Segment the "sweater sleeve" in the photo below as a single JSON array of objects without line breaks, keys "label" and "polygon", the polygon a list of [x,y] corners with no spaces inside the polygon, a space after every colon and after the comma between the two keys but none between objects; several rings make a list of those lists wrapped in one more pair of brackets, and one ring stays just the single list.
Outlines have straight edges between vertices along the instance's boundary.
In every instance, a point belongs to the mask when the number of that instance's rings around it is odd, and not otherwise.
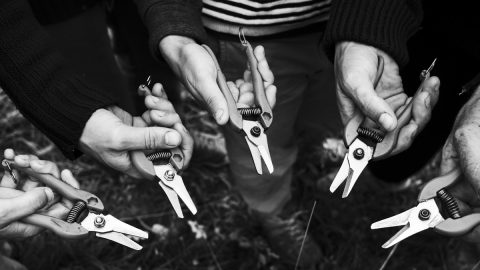
[{"label": "sweater sleeve", "polygon": [[95,110],[115,103],[114,99],[86,82],[69,70],[67,64],[58,51],[55,50],[53,42],[45,31],[35,18],[27,1],[23,0],[1,0],[0,8],[0,85],[24,116],[52,140],[68,158],[74,158],[79,155],[78,142],[87,121]]},{"label": "sweater sleeve", "polygon": [[421,0],[334,0],[332,4],[330,19],[327,26],[324,37],[324,45],[329,56],[333,56],[336,43],[343,41],[352,41],[374,46],[386,52],[394,58],[400,66],[404,66],[408,61],[407,41],[419,28],[422,18]]},{"label": "sweater sleeve", "polygon": [[148,30],[149,34],[149,40],[150,48],[153,54],[157,59],[161,59],[161,55],[159,49],[159,43],[166,35],[176,35],[188,37],[193,39],[200,43],[208,43],[208,37],[202,23],[201,16],[202,0],[134,0],[138,8],[139,14]]}]

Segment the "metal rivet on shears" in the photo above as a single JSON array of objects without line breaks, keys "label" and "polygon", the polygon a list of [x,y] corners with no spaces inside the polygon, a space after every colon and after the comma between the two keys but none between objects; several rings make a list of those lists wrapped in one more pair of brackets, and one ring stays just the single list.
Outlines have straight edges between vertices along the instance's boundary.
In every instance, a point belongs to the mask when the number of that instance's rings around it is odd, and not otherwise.
[{"label": "metal rivet on shears", "polygon": [[431,214],[429,210],[427,209],[423,209],[419,211],[419,216],[418,216],[420,220],[424,220],[424,221],[429,219]]},{"label": "metal rivet on shears", "polygon": [[365,154],[363,149],[362,148],[358,148],[356,149],[355,149],[353,154],[354,158],[356,158],[358,160],[363,159],[364,155]]},{"label": "metal rivet on shears", "polygon": [[97,216],[94,221],[94,223],[95,227],[100,228],[104,227],[106,223],[105,219],[103,217],[99,216]]},{"label": "metal rivet on shears", "polygon": [[173,170],[167,170],[164,175],[166,180],[169,181],[175,180],[174,179],[174,178],[176,174]]},{"label": "metal rivet on shears", "polygon": [[255,127],[252,127],[250,131],[251,135],[255,137],[259,137],[261,134],[261,129],[257,126],[253,126]]}]

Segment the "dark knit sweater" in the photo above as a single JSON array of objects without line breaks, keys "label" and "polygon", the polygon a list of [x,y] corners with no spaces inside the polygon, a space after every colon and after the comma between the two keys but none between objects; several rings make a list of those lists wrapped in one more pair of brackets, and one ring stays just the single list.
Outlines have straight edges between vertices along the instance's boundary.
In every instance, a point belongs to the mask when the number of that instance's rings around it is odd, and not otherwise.
[{"label": "dark knit sweater", "polygon": [[115,103],[114,99],[108,96],[94,86],[90,85],[70,71],[66,62],[55,48],[54,43],[35,18],[27,0],[1,0],[0,5],[0,85],[16,105],[23,115],[52,140],[68,158],[75,158],[79,153],[77,146],[85,124],[95,110]]},{"label": "dark knit sweater", "polygon": [[324,45],[329,55],[333,55],[335,44],[342,41],[353,41],[374,46],[390,54],[397,62],[400,66],[404,66],[408,62],[407,41],[419,28],[422,18],[422,14],[421,1],[417,0],[334,0],[332,4],[330,17],[324,37]]}]

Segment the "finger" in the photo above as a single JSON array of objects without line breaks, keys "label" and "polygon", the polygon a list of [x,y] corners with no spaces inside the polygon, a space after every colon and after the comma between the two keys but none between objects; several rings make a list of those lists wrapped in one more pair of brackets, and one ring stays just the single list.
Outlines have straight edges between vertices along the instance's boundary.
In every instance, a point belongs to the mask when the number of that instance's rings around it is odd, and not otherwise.
[{"label": "finger", "polygon": [[0,208],[2,220],[1,219],[2,224],[8,224],[12,222],[34,213],[44,207],[50,202],[54,200],[54,193],[50,188],[46,187],[37,188],[24,193],[20,196],[8,199],[0,199],[0,204],[2,207]]},{"label": "finger", "polygon": [[131,150],[162,149],[167,149],[177,147],[181,142],[181,136],[177,131],[170,128],[159,127],[155,126],[151,127],[135,127],[124,125],[119,128],[118,133],[117,140],[114,146],[118,151]]},{"label": "finger", "polygon": [[[1,180],[0,181],[0,187],[10,188],[14,189],[17,187],[17,183],[14,180],[10,172],[6,172],[6,170]],[[18,175],[15,173],[14,171],[15,175]]]},{"label": "finger", "polygon": [[73,175],[71,171],[67,169],[65,169],[61,171],[61,173],[60,178],[65,182],[71,186],[77,189],[81,188],[79,183]]},{"label": "finger", "polygon": [[33,160],[38,160],[38,157],[37,157],[33,155],[18,155],[14,157],[14,159],[15,165],[19,167],[26,168],[30,167],[30,162]]},{"label": "finger", "polygon": [[194,147],[194,141],[192,137],[188,131],[182,123],[177,123],[174,125],[174,129],[178,131],[181,134],[182,138],[181,149],[184,154],[185,160],[185,166],[188,166],[192,156]]},{"label": "finger", "polygon": [[254,94],[251,92],[246,92],[248,93],[241,94],[241,95],[238,101],[238,106],[241,107],[249,107],[253,105],[254,103]]},{"label": "finger", "polygon": [[416,123],[412,121],[410,123],[406,125],[400,130],[398,138],[397,145],[394,150],[392,154],[394,155],[404,151],[409,148],[415,139],[415,138],[418,133],[418,127]]},{"label": "finger", "polygon": [[41,211],[40,214],[41,214],[61,219],[63,220],[66,219],[70,210],[73,206],[72,202],[68,202],[68,204],[63,204],[63,202],[59,202],[61,203],[56,203],[44,211]]},{"label": "finger", "polygon": [[0,238],[14,239],[17,238],[26,238],[31,237],[38,234],[39,233],[44,230],[43,228],[21,222],[14,222],[7,225],[7,226],[0,229]]},{"label": "finger", "polygon": [[422,92],[413,99],[412,108],[412,117],[419,126],[419,130],[423,130],[423,129],[430,119],[433,108],[438,100],[439,94],[439,90],[440,82],[437,77],[432,77],[425,81]]},{"label": "finger", "polygon": [[[243,79],[238,79],[235,81],[235,86],[236,84],[237,88],[241,86],[244,82],[245,84],[245,80]],[[248,70],[244,71],[247,72],[247,71]]]},{"label": "finger", "polygon": [[367,78],[369,77],[363,74],[363,77],[357,80],[350,83],[352,87],[351,91],[353,99],[363,113],[368,117],[376,122],[384,129],[387,131],[391,131],[395,129],[397,122],[395,114],[386,101],[378,96],[373,87],[373,83]]},{"label": "finger", "polygon": [[177,123],[181,123],[181,119],[180,117],[177,113],[173,112],[169,112],[156,110],[150,110],[149,113],[149,117],[151,120],[151,124],[154,125],[165,127],[173,127],[173,125]]},{"label": "finger", "polygon": [[195,87],[197,92],[200,94],[203,100],[216,120],[217,124],[221,125],[225,125],[228,121],[229,117],[227,103],[221,91],[214,78],[207,78],[198,82],[198,85]]},{"label": "finger", "polygon": [[161,98],[168,99],[166,92],[164,89],[163,85],[159,83],[155,83],[152,89],[152,93],[153,95]]},{"label": "finger", "polygon": [[[251,82],[252,80],[251,72],[249,66],[248,66],[246,70],[244,72],[242,79],[237,80],[237,87],[238,87],[242,84],[240,83],[247,82]],[[242,82],[239,82],[240,81]]]},{"label": "finger", "polygon": [[355,109],[356,108],[355,104],[352,99],[344,94],[342,90],[341,91],[338,85],[337,88],[337,92],[336,90],[337,98],[337,108],[338,106],[340,116],[343,124],[346,125],[350,119],[351,119],[357,114],[362,113]]},{"label": "finger", "polygon": [[[61,180],[73,187],[77,189],[81,188],[80,187],[79,183],[73,175],[71,171],[67,169],[65,169],[61,171],[60,176]],[[67,208],[69,208],[67,210],[72,208],[74,204],[73,202],[69,200],[64,197],[63,196],[60,202],[63,205]]]},{"label": "finger", "polygon": [[[30,163],[30,168],[34,171],[40,174],[50,174],[57,178],[59,178],[60,175],[59,170],[57,166],[54,162],[42,160],[32,160]],[[23,186],[22,185],[22,190],[27,191],[28,191],[40,186],[42,184],[38,181],[39,180],[29,176],[29,180],[25,182]],[[57,193],[56,196],[58,197]]]},{"label": "finger", "polygon": [[31,169],[36,172],[42,174],[50,174],[57,178],[61,177],[60,176],[60,172],[57,165],[53,162],[44,160],[31,160],[30,165]]},{"label": "finger", "polygon": [[[227,85],[236,103],[237,102],[238,102],[239,97],[240,93],[240,91],[237,86],[237,85],[230,81],[229,82],[228,80]],[[241,80],[237,80],[237,82],[239,81]]]},{"label": "finger", "polygon": [[267,99],[272,109],[275,105],[276,103],[276,98],[277,88],[274,84],[267,86],[265,90]]},{"label": "finger", "polygon": [[175,112],[175,110],[173,105],[169,100],[165,98],[161,98],[154,96],[150,95],[150,96],[145,97],[145,106],[150,110],[157,110],[169,112]]},{"label": "finger", "polygon": [[239,90],[240,94],[241,95],[245,93],[252,92],[254,91],[253,86],[254,85],[250,82],[245,82],[239,86]]},{"label": "finger", "polygon": [[20,190],[3,187],[0,187],[0,199],[8,199],[20,196],[24,194],[24,192]]},{"label": "finger", "polygon": [[9,148],[8,148],[4,150],[4,158],[6,159],[13,160],[15,156],[15,153],[13,149]]},{"label": "finger", "polygon": [[274,76],[268,64],[265,54],[265,50],[263,46],[259,45],[254,50],[254,54],[257,60],[258,64],[258,70],[263,79],[265,86],[266,87],[274,83]]}]

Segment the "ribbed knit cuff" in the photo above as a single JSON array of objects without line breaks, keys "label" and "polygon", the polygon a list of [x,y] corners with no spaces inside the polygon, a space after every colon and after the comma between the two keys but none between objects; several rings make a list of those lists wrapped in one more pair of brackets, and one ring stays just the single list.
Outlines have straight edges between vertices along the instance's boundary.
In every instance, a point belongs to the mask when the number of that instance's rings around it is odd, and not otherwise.
[{"label": "ribbed knit cuff", "polygon": [[[44,107],[45,113],[54,118],[56,114],[59,121],[57,128],[63,130],[53,130],[46,134],[52,134],[52,141],[54,141],[67,158],[73,159],[79,156],[81,153],[78,147],[78,144],[86,123],[95,111],[119,103],[116,99],[100,89],[89,85],[78,77],[73,77],[66,81],[59,82],[54,89],[45,93],[45,97],[51,104],[55,104],[55,107],[47,106]],[[69,123],[66,127],[64,123]],[[58,137],[57,141],[54,140]]]},{"label": "ribbed knit cuff", "polygon": [[198,0],[170,0],[166,1],[150,0],[136,0],[140,14],[149,32],[149,42],[152,53],[157,60],[163,59],[159,50],[159,43],[166,35],[177,35],[191,38],[201,44],[208,44],[208,37],[201,20],[201,11],[202,1]]},{"label": "ribbed knit cuff", "polygon": [[353,41],[376,47],[387,53],[396,60],[400,66],[404,66],[408,61],[408,53],[406,44],[409,37],[418,30],[422,17],[421,1],[393,0],[339,0],[333,1],[330,18],[324,37],[324,45],[328,55],[333,58],[336,43],[344,41]]}]

